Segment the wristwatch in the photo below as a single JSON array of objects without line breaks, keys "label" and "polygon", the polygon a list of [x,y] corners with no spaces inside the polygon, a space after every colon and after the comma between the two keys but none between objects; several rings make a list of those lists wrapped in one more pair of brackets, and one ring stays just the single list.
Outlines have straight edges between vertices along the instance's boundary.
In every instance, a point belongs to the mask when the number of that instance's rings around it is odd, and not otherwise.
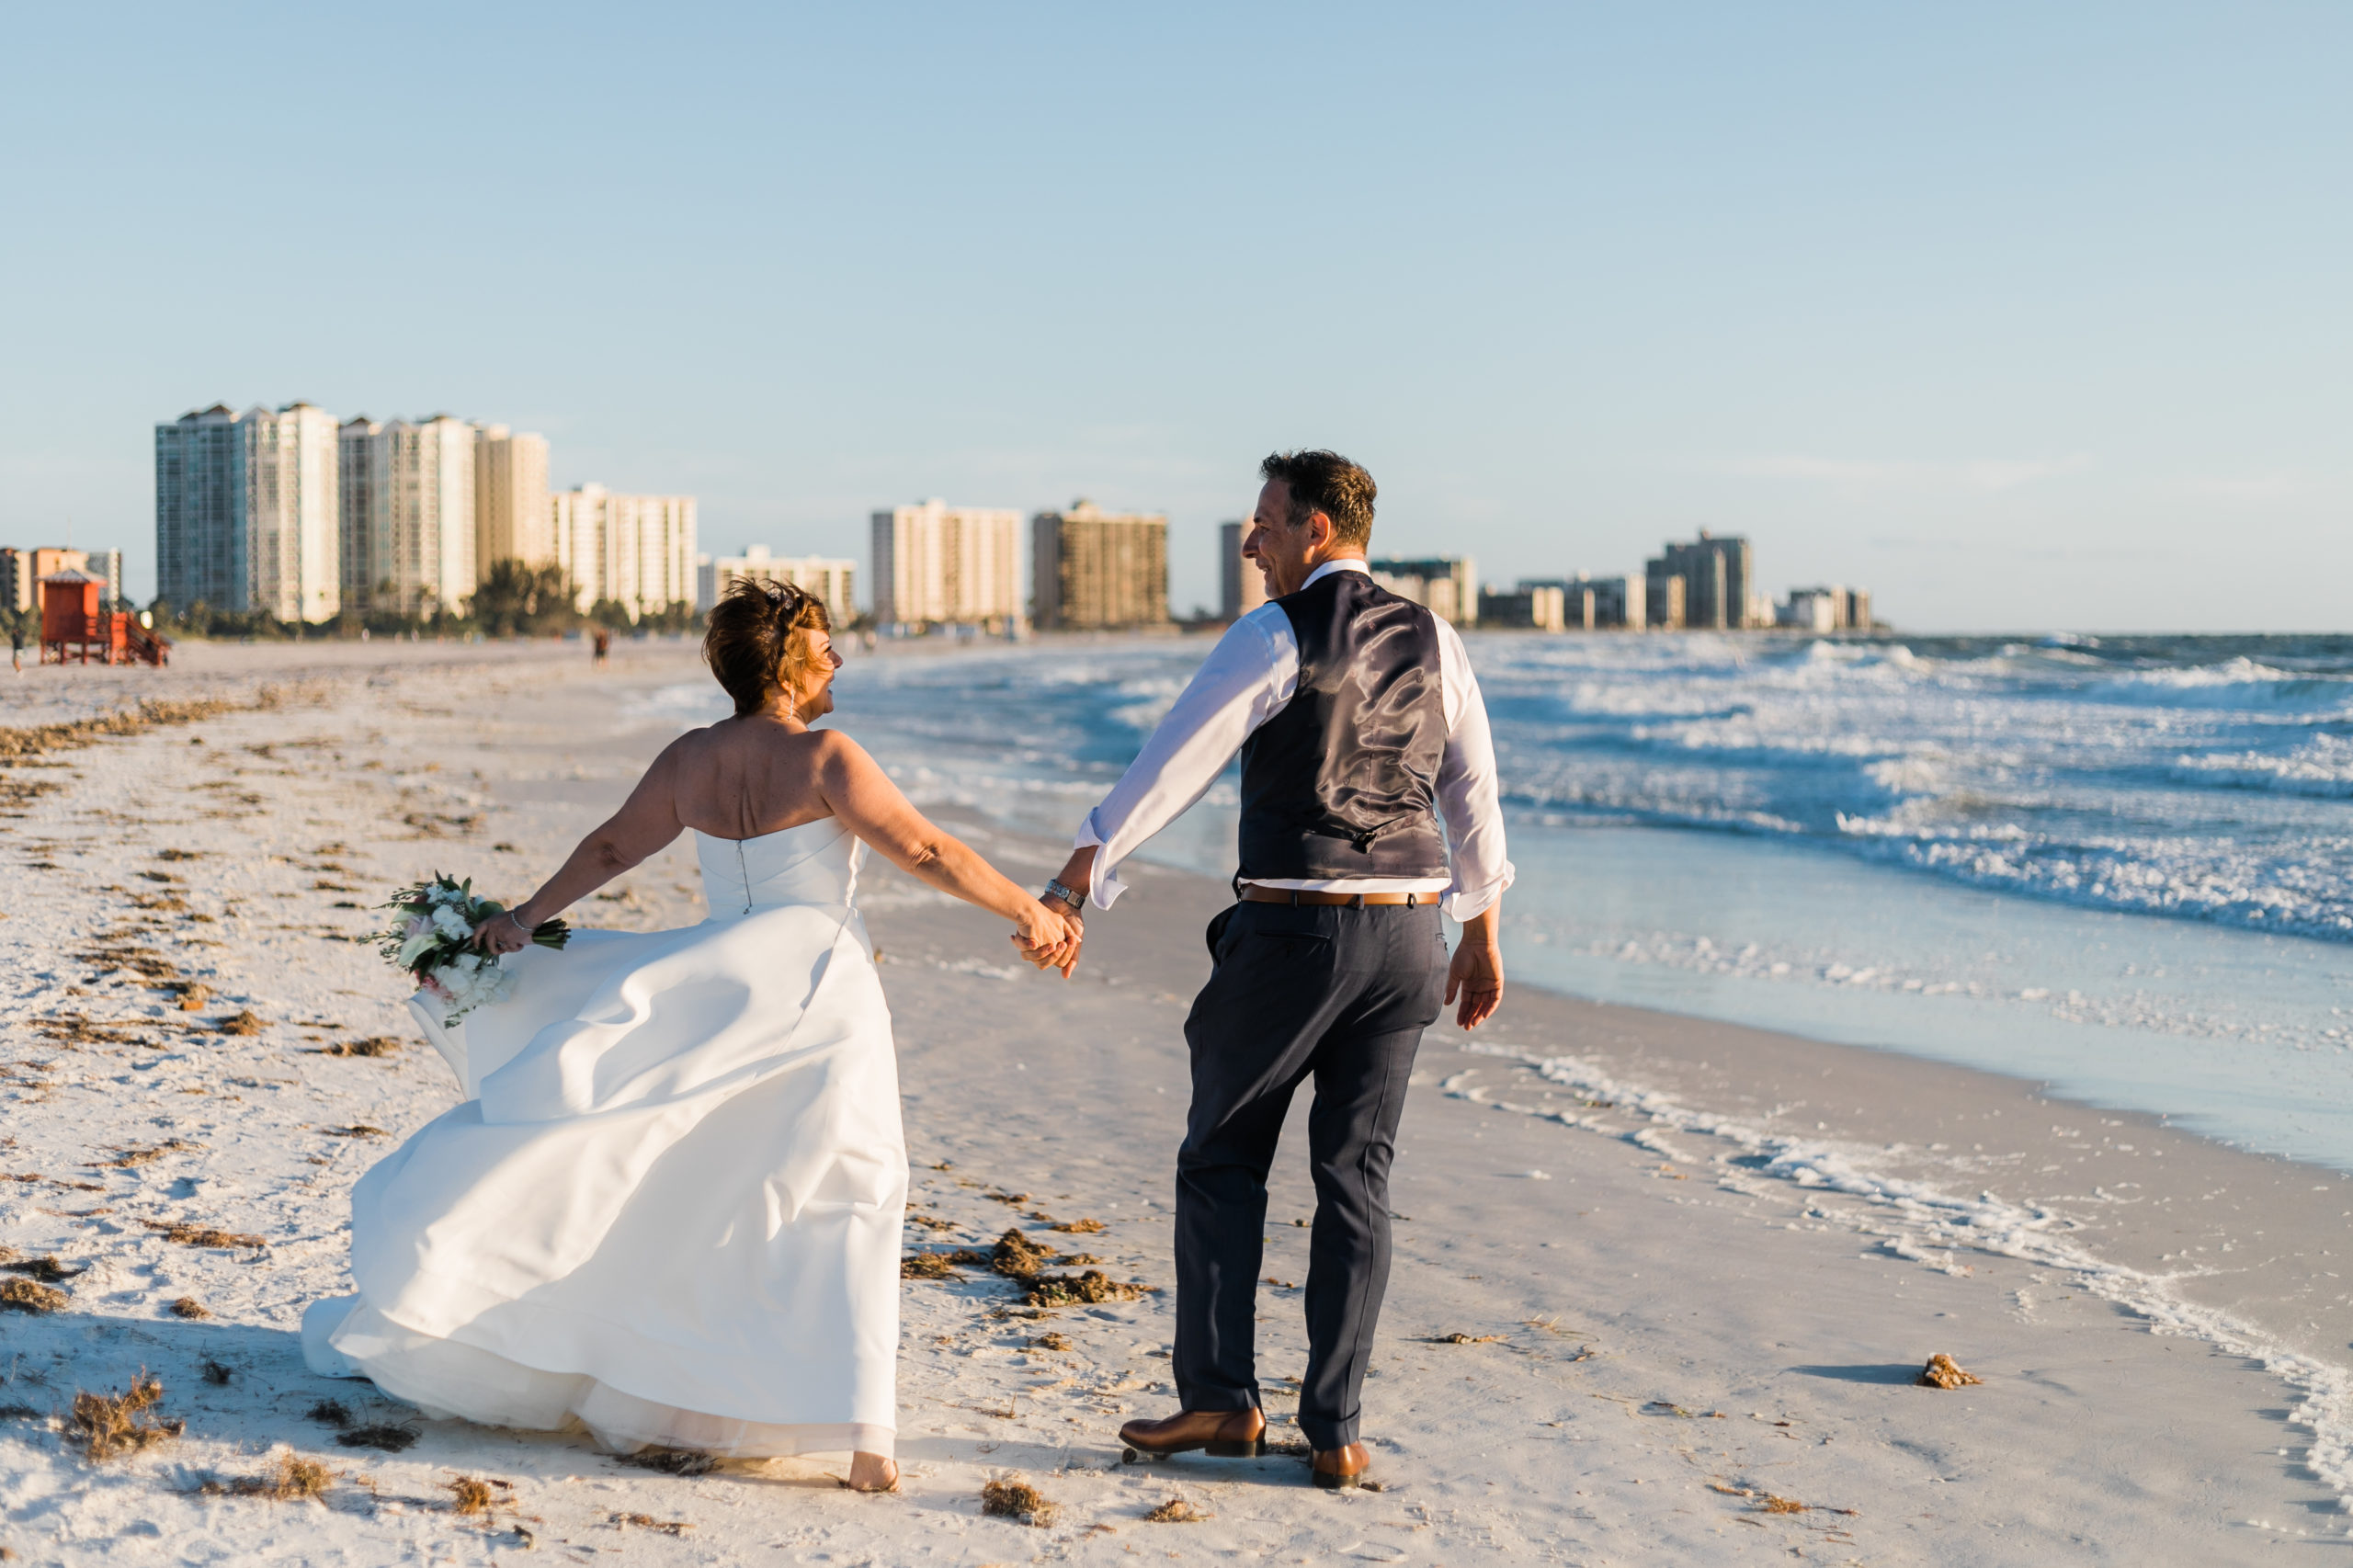
[{"label": "wristwatch", "polygon": [[1082,911],[1086,901],[1084,896],[1063,883],[1058,879],[1049,880],[1043,895],[1064,902],[1074,915]]}]

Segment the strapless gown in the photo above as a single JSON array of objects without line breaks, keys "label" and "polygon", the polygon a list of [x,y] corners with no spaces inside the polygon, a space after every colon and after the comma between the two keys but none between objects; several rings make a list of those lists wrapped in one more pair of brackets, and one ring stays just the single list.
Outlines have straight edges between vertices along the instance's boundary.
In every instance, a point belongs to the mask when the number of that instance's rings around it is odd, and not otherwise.
[{"label": "strapless gown", "polygon": [[583,1426],[611,1449],[667,1445],[746,1457],[892,1448],[901,1231],[908,1179],[890,1019],[854,893],[861,846],[830,818],[740,842],[696,835],[710,917],[695,927],[646,934],[579,931],[562,952],[529,948],[503,960],[517,973],[511,995],[446,1028],[427,998],[412,1003],[426,1035],[457,1070],[466,1097],[368,1172],[353,1191],[351,1267],[357,1295],[313,1302],[302,1322],[306,1362],[323,1375],[363,1376],[433,1415],[537,1430]]}]

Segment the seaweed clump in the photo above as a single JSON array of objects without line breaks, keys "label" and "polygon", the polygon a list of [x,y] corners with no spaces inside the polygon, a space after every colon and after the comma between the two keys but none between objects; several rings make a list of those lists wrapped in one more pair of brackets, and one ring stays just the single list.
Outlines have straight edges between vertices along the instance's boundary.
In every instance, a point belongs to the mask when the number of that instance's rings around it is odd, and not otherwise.
[{"label": "seaweed clump", "polygon": [[68,1436],[83,1445],[85,1459],[93,1465],[181,1436],[186,1423],[176,1419],[155,1421],[145,1420],[145,1414],[160,1401],[164,1390],[159,1381],[142,1374],[120,1395],[77,1391],[67,1427]]},{"label": "seaweed clump", "polygon": [[1915,1380],[1916,1385],[1949,1390],[1963,1386],[1982,1384],[1983,1380],[1964,1370],[1946,1353],[1937,1353],[1931,1357]]},{"label": "seaweed clump", "polygon": [[1008,1517],[1024,1525],[1043,1528],[1051,1525],[1059,1514],[1059,1506],[1048,1499],[1035,1488],[1015,1476],[985,1482],[982,1491],[982,1510],[984,1516]]}]

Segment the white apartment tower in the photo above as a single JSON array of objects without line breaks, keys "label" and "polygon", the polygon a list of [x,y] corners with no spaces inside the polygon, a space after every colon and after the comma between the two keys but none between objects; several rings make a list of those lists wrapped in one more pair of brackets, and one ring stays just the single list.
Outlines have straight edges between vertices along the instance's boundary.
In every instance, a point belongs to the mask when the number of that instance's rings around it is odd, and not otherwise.
[{"label": "white apartment tower", "polygon": [[338,447],[333,416],[303,402],[273,411],[260,405],[240,415],[221,404],[156,426],[156,530],[159,597],[182,608],[200,601],[222,609],[265,612],[279,619],[322,621],[336,616],[342,606],[338,515]]},{"label": "white apartment tower", "polygon": [[338,434],[344,476],[340,487],[340,529],[347,556],[346,581],[362,584],[360,608],[410,614],[457,610],[476,587],[476,431],[465,422],[443,414],[417,422],[397,420],[380,425],[361,418],[345,422]]},{"label": "white apartment tower", "polygon": [[578,589],[578,606],[585,610],[602,599],[625,606],[632,619],[681,603],[691,604],[697,599],[697,506],[694,496],[629,495],[608,493],[601,484],[590,483],[550,497],[551,560],[563,567]]},{"label": "white apartment tower", "polygon": [[825,604],[831,622],[838,630],[856,619],[855,583],[858,562],[846,558],[774,556],[766,545],[747,545],[739,555],[698,558],[696,609],[708,612],[736,578],[791,585],[817,597]]},{"label": "white apartment tower", "polygon": [[551,563],[555,558],[548,486],[549,446],[543,435],[513,433],[505,426],[494,425],[478,429],[476,439],[476,556],[479,571],[486,575],[491,562],[516,559],[534,567]]},{"label": "white apartment tower", "polygon": [[917,505],[876,511],[871,515],[875,619],[882,623],[982,623],[1014,620],[1022,612],[1018,586],[1020,511],[1009,508],[951,507],[937,497]]}]

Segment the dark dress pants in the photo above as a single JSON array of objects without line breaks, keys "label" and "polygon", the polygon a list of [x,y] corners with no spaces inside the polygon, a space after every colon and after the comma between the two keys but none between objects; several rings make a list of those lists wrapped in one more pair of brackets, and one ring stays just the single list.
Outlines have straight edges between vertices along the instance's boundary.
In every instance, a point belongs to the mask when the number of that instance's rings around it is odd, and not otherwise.
[{"label": "dark dress pants", "polygon": [[1193,1087],[1187,1133],[1178,1156],[1175,1244],[1178,1297],[1174,1372],[1184,1409],[1233,1411],[1259,1404],[1255,1359],[1255,1309],[1267,1206],[1266,1180],[1294,1088],[1313,1074],[1308,1152],[1317,1197],[1304,1301],[1310,1351],[1297,1422],[1313,1448],[1331,1450],[1358,1438],[1360,1392],[1388,1273],[1391,1246],[1388,1178],[1396,1131],[1419,1038],[1439,1014],[1448,957],[1436,905],[1347,907],[1239,903],[1211,926],[1214,970],[1186,1021]]}]

